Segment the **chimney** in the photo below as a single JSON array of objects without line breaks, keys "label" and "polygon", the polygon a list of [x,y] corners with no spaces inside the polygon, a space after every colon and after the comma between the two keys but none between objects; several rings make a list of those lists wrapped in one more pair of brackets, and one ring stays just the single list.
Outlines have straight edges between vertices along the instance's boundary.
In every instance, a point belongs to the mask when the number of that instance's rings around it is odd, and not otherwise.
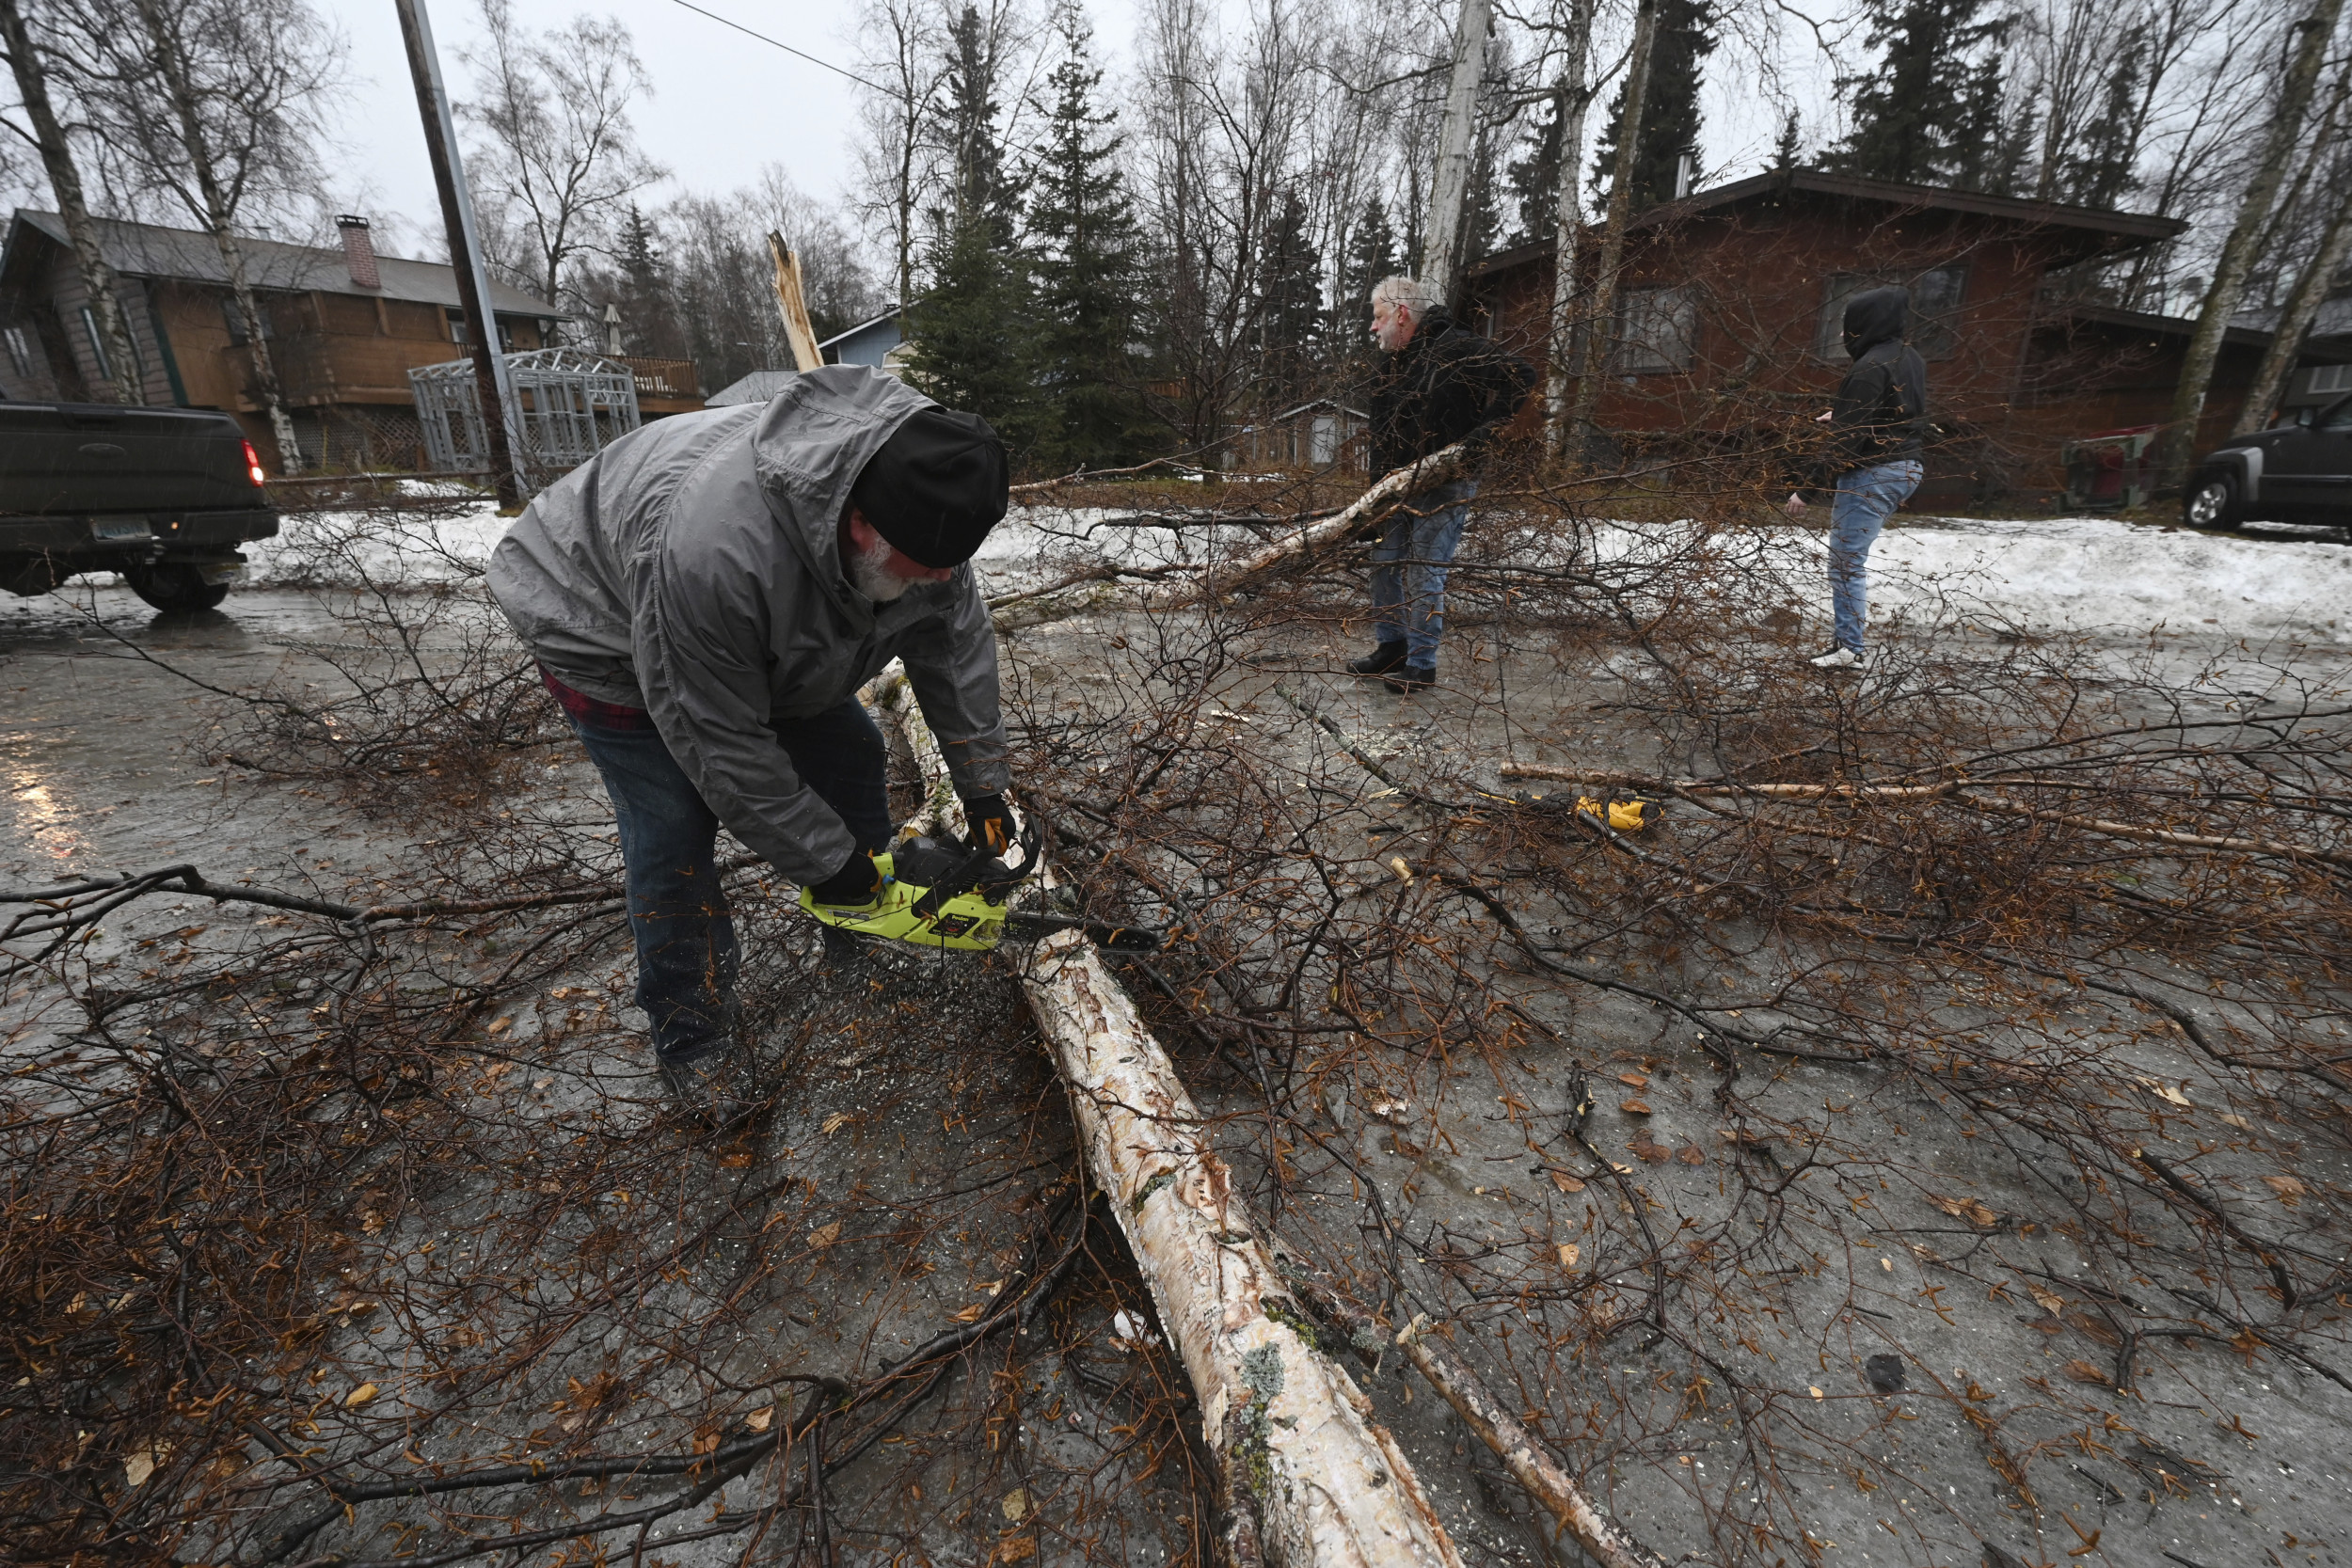
[{"label": "chimney", "polygon": [[355,287],[371,290],[380,289],[381,281],[369,222],[366,217],[345,214],[337,218],[349,276]]}]

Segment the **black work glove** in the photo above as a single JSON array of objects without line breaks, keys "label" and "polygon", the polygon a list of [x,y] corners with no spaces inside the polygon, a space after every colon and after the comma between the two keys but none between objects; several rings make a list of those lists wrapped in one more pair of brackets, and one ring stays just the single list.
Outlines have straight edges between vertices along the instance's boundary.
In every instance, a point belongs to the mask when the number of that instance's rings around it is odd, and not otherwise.
[{"label": "black work glove", "polygon": [[834,906],[858,906],[873,902],[882,885],[881,874],[872,857],[864,850],[855,850],[839,870],[822,881],[809,885],[809,891],[815,902]]},{"label": "black work glove", "polygon": [[974,850],[984,848],[1000,859],[1009,852],[1015,841],[1015,828],[1004,797],[1000,793],[963,800],[962,805],[968,827],[967,845]]}]

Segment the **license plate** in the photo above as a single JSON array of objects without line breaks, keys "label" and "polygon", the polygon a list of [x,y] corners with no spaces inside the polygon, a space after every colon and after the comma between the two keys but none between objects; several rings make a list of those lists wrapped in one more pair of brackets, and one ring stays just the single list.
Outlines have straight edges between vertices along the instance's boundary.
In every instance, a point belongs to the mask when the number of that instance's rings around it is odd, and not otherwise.
[{"label": "license plate", "polygon": [[149,519],[143,517],[93,519],[91,527],[95,539],[102,542],[152,541],[153,533]]}]

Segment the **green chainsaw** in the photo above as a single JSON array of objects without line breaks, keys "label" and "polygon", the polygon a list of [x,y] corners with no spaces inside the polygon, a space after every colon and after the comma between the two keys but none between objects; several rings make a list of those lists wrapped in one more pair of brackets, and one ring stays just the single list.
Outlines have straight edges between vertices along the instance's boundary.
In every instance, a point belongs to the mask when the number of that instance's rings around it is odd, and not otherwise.
[{"label": "green chainsaw", "polygon": [[799,899],[802,908],[823,924],[851,932],[924,947],[975,951],[991,951],[1006,939],[1036,940],[1062,930],[1078,930],[1104,947],[1121,951],[1157,950],[1162,933],[1145,928],[1113,926],[1074,916],[1013,911],[1008,906],[1015,889],[1030,879],[1041,863],[1035,832],[1025,829],[1020,841],[1025,870],[1012,871],[983,844],[973,846],[926,837],[907,838],[872,858],[882,881],[875,898],[866,904],[839,906],[818,903],[804,886]]}]

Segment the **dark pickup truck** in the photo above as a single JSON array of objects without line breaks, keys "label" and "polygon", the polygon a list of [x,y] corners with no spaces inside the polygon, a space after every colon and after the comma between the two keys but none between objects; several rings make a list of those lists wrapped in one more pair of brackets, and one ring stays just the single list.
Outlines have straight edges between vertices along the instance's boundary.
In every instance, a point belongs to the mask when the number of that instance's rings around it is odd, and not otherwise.
[{"label": "dark pickup truck", "polygon": [[2294,422],[2232,439],[2200,460],[2184,492],[2183,517],[2192,527],[2232,530],[2248,521],[2352,526],[2352,396],[2327,405],[2301,411]]},{"label": "dark pickup truck", "polygon": [[161,407],[0,402],[0,587],[26,597],[45,593],[77,573],[119,571],[142,600],[165,611],[210,609],[221,603],[244,561],[236,546],[278,533],[278,512],[266,501],[259,458],[234,420],[226,413]]}]

